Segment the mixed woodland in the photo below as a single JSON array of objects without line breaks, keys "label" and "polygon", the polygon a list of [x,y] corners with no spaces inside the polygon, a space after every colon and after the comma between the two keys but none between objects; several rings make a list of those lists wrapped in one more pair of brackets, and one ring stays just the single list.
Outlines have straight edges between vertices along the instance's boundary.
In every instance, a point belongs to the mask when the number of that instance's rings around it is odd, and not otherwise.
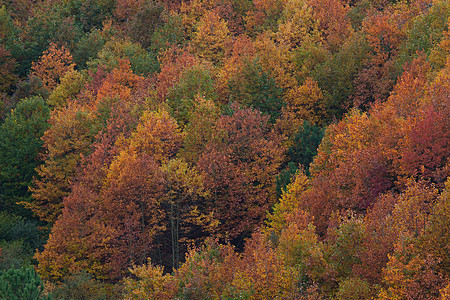
[{"label": "mixed woodland", "polygon": [[450,1],[443,0],[0,0],[0,299],[450,299]]}]

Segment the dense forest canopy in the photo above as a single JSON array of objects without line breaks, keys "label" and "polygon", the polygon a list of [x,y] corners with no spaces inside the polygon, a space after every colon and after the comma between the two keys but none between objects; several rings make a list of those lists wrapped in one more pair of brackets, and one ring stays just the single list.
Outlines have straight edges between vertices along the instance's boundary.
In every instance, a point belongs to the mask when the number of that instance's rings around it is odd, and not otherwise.
[{"label": "dense forest canopy", "polygon": [[446,0],[89,0],[0,0],[0,299],[30,299],[450,299],[450,2]]}]

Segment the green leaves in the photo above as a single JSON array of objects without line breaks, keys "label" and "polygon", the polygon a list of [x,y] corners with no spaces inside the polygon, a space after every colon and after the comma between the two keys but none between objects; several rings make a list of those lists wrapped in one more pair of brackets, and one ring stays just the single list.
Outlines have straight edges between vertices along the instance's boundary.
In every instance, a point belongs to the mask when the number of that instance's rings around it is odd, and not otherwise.
[{"label": "green leaves", "polygon": [[45,131],[49,126],[47,120],[49,117],[50,111],[44,100],[40,97],[35,96],[30,98],[23,99],[0,126],[0,210],[21,214],[28,214],[20,207],[16,203],[22,201],[29,201],[30,194],[28,188],[33,178],[36,174],[35,169],[41,161],[38,154],[43,143],[41,139]]},{"label": "green leaves", "polygon": [[44,286],[39,276],[35,272],[33,267],[23,267],[19,269],[11,269],[7,271],[0,271],[0,298],[6,299],[17,300],[37,300],[52,299],[51,296],[44,295],[43,292]]}]

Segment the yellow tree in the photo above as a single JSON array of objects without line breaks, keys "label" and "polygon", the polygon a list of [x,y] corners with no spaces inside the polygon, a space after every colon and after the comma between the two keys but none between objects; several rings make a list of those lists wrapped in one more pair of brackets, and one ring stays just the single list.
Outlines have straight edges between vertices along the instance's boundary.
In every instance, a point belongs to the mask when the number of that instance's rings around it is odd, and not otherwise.
[{"label": "yellow tree", "polygon": [[223,62],[225,46],[228,41],[230,34],[226,21],[221,19],[220,16],[213,11],[209,11],[199,21],[196,32],[194,36],[193,42],[198,52],[200,57],[205,59],[215,64],[221,65]]},{"label": "yellow tree", "polygon": [[275,204],[273,208],[273,212],[268,215],[267,227],[266,229],[269,233],[274,230],[276,234],[279,234],[283,228],[287,227],[287,220],[293,216],[295,212],[301,209],[301,196],[308,188],[310,183],[308,178],[301,169],[298,170],[296,175],[283,193],[279,202]]},{"label": "yellow tree", "polygon": [[296,117],[301,120],[306,120],[314,124],[323,125],[328,121],[330,117],[327,113],[327,106],[326,99],[319,87],[316,81],[309,77],[308,77],[302,85],[293,87],[286,95],[285,100],[287,103],[287,109],[295,114]]}]

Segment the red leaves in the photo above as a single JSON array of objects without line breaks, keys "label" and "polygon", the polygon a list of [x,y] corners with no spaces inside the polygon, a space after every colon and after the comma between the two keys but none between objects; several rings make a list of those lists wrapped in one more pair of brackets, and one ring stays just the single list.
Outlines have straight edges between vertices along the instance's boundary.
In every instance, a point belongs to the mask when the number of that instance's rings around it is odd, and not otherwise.
[{"label": "red leaves", "polygon": [[212,190],[214,204],[213,209],[217,211],[217,216],[222,221],[221,228],[223,233],[227,233],[234,237],[242,233],[247,233],[260,223],[270,205],[274,203],[275,189],[275,175],[281,162],[282,149],[280,145],[281,140],[268,130],[267,119],[257,112],[249,109],[240,109],[233,105],[234,114],[230,116],[222,116],[218,121],[215,135],[206,148],[198,163],[198,167],[205,175],[206,186]]}]

